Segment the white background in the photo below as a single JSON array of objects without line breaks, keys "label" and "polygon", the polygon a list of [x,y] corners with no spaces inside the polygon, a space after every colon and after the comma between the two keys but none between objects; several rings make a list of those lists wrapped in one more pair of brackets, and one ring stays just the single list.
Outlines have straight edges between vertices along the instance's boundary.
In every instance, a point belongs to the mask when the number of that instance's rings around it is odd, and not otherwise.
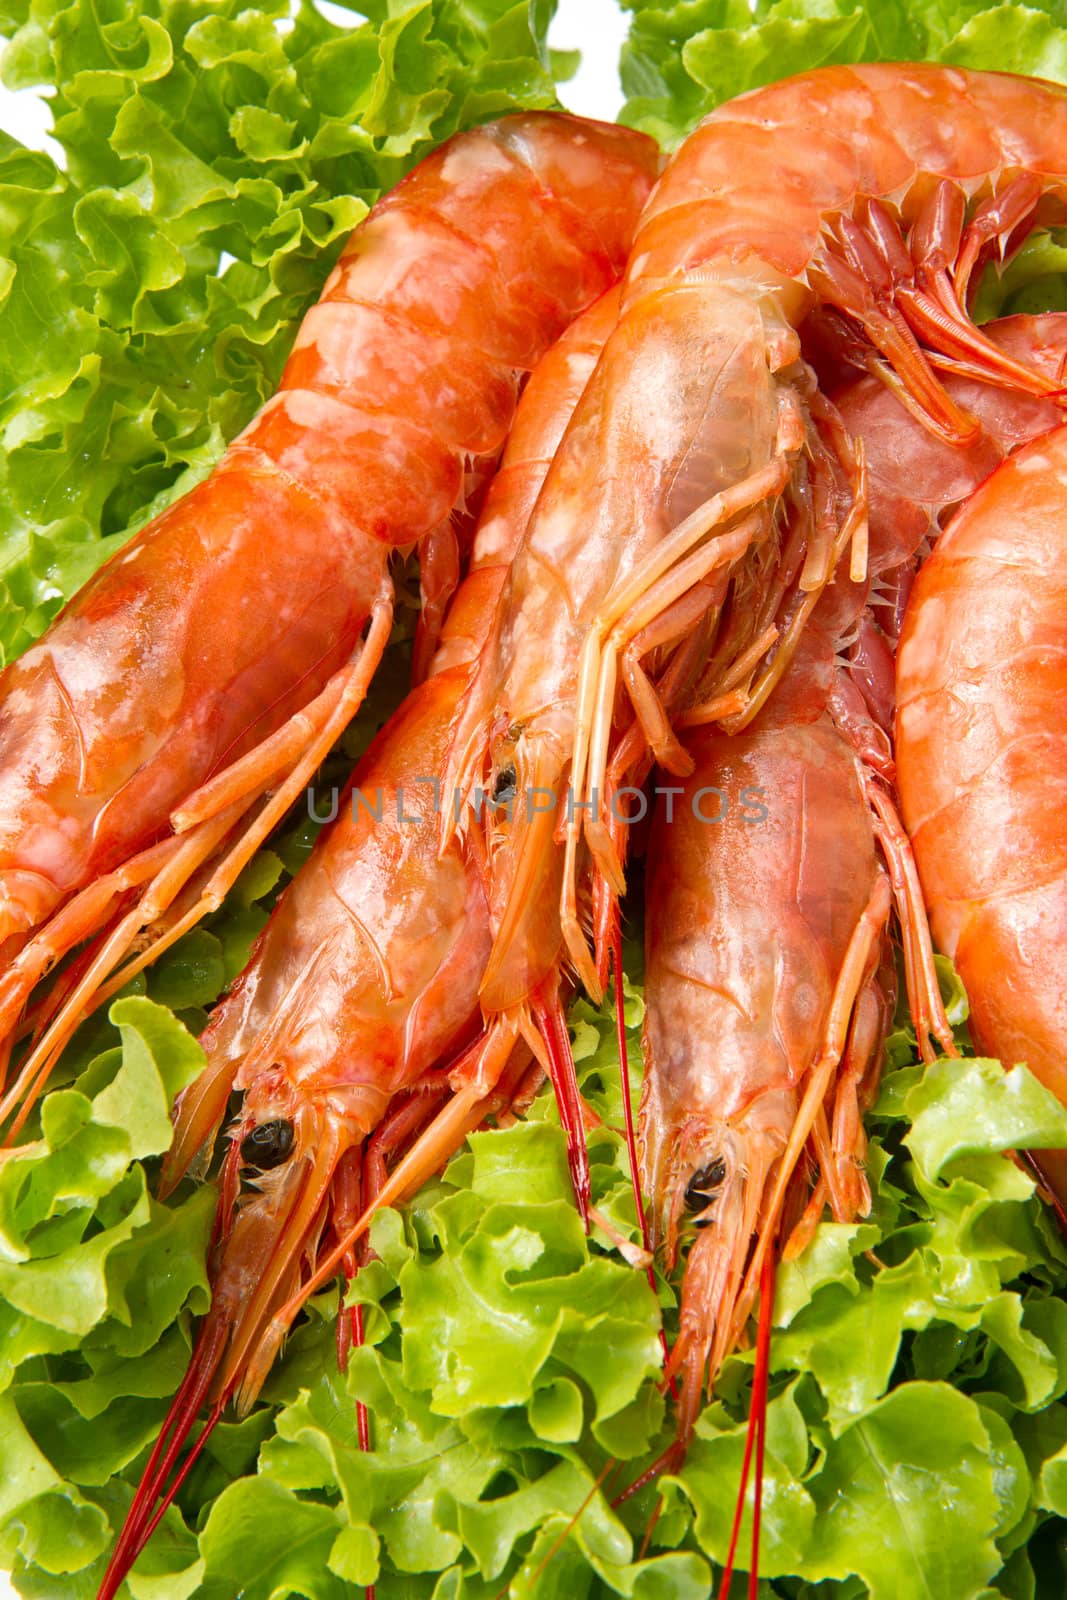
[{"label": "white background", "polygon": [[[627,21],[614,0],[561,0],[548,37],[553,48],[582,50],[582,64],[572,81],[560,87],[560,99],[569,110],[614,121],[623,100],[617,67],[620,46],[627,30]],[[0,86],[0,127],[33,148],[48,149],[58,161],[63,153],[57,143],[48,136],[53,122],[46,102],[31,90],[14,93]],[[351,25],[353,14],[322,2],[321,9],[339,23]],[[4,1573],[0,1572],[0,1600],[15,1600],[15,1593]]]},{"label": "white background", "polygon": [[[569,110],[614,121],[623,100],[617,69],[619,49],[626,32],[628,19],[620,12],[616,0],[559,0],[557,13],[548,36],[553,48],[581,50],[584,58],[575,78],[560,88],[560,99]],[[0,127],[33,148],[48,149],[58,161],[62,156],[61,148],[49,137],[52,121],[46,102],[31,89],[14,93],[0,86]],[[330,4],[328,0],[315,0],[321,10],[340,25],[352,26],[356,20],[351,12]]]}]

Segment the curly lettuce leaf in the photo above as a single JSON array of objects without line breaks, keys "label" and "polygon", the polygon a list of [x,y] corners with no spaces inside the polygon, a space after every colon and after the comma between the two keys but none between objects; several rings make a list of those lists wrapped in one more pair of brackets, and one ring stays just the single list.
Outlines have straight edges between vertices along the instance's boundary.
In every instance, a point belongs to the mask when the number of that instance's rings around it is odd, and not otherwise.
[{"label": "curly lettuce leaf", "polygon": [[199,1047],[170,1012],[141,996],[115,1001],[110,1017],[122,1043],[93,1060],[72,1086],[52,1093],[45,1102],[41,1137],[9,1157],[0,1168],[0,1209],[4,1218],[4,1259],[0,1261],[4,1360],[0,1368],[0,1447],[6,1474],[0,1550],[50,1574],[75,1573],[100,1556],[111,1538],[111,1524],[91,1492],[129,1465],[154,1437],[189,1351],[174,1321],[182,1311],[203,1312],[209,1303],[204,1257],[215,1209],[213,1192],[205,1186],[167,1207],[150,1198],[138,1156],[165,1149],[170,1139],[169,1111],[175,1095],[203,1063]]},{"label": "curly lettuce leaf", "polygon": [[622,84],[628,98],[619,119],[652,134],[671,149],[716,105],[746,91],[819,66],[870,61],[931,60],[978,68],[998,68],[1067,82],[1067,28],[1056,0],[1034,5],[1011,3],[990,6],[979,0],[771,0],[651,0],[619,0],[634,17],[621,60]]}]

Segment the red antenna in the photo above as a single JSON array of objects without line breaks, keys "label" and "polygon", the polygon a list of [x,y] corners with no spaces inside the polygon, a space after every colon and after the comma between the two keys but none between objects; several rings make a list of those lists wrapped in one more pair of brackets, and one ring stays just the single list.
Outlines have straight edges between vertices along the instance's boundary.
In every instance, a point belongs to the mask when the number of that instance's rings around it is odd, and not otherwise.
[{"label": "red antenna", "polygon": [[751,1405],[742,1467],[730,1544],[719,1589],[718,1600],[728,1600],[733,1573],[754,1448],[756,1458],[748,1600],[758,1600],[758,1571],[764,1466],[770,1341],[773,1313],[775,1262],[773,1252],[767,1251],[762,1267],[760,1281],[760,1307]]}]

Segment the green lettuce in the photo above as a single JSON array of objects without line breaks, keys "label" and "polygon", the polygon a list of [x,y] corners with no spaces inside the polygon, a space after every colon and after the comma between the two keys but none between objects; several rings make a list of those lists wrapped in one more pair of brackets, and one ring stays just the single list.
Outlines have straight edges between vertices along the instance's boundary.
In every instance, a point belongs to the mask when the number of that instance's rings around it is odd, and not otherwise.
[{"label": "green lettuce", "polygon": [[[550,1095],[539,1096],[526,1123],[481,1133],[404,1212],[383,1212],[372,1231],[376,1257],[349,1292],[364,1311],[367,1339],[342,1378],[333,1357],[334,1293],[320,1296],[269,1379],[263,1408],[242,1424],[224,1424],[131,1580],[132,1595],[341,1595],[374,1581],[381,1596],[705,1596],[726,1550],[743,1454],[751,1355],[731,1359],[682,1472],[660,1484],[665,1504],[646,1555],[639,1550],[657,1491],[615,1508],[611,1501],[671,1435],[658,1377],[660,1312],[673,1331],[674,1294],[626,1266],[604,1231],[585,1237],[572,1206],[564,1140]],[[776,1305],[761,1566],[768,1593],[950,1597],[1041,1594],[1057,1559],[1051,1534],[1067,1503],[1067,1253],[1025,1174],[1003,1158],[1003,1149],[1067,1143],[1067,1112],[1026,1072],[971,1058],[892,1070],[872,1119],[870,1166],[879,1194],[872,1220],[849,1228],[824,1222],[803,1258],[780,1268]],[[178,1206],[170,1238],[162,1206],[144,1233],[120,1231],[145,1196],[138,1185],[118,1226],[103,1228],[79,1329],[22,1365],[0,1420],[5,1459],[16,1464],[5,1512],[16,1585],[23,1593],[90,1594],[188,1350],[188,1316],[206,1303],[200,1260],[213,1194],[198,1188]],[[156,1115],[195,1064],[196,1044],[164,1009],[135,996],[112,1006],[124,1043],[56,1096],[85,1098],[76,1135],[19,1163],[52,1161],[50,1182],[19,1215],[25,1248],[72,1193],[96,1217],[125,1182],[101,1156],[96,1181],[85,1179],[84,1129],[107,1130],[106,1154],[159,1144]],[[611,1017],[579,1002],[571,1023],[583,1090],[603,1121],[590,1140],[595,1208],[612,1232],[636,1239]],[[371,1407],[375,1450],[358,1450],[356,1399]],[[628,987],[629,1049],[640,1055],[641,994]],[[64,1240],[55,1273],[65,1272],[79,1246]],[[171,1276],[192,1233],[184,1280]],[[56,1157],[75,1146],[61,1180]]]},{"label": "green lettuce", "polygon": [[981,0],[752,0],[621,0],[634,19],[622,52],[621,75],[627,98],[620,120],[646,130],[672,149],[713,106],[751,89],[818,66],[872,61],[931,60],[978,68],[997,68],[1067,82],[1067,28],[1060,0],[1030,5],[1007,3],[989,6]]}]

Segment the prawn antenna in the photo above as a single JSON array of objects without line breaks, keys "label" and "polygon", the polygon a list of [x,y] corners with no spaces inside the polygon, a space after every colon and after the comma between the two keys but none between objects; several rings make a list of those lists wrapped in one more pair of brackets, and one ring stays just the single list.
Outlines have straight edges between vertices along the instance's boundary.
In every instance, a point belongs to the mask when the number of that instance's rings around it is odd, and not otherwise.
[{"label": "prawn antenna", "polygon": [[[648,1258],[646,1274],[651,1289],[656,1295],[656,1280],[646,1214],[641,1186],[632,1104],[624,1005],[621,920],[616,906],[613,915],[610,937],[610,949],[613,974],[615,1013],[626,1141],[636,1213],[643,1248]],[[665,1331],[661,1324],[659,1336],[665,1364],[669,1358],[669,1348]],[[669,1381],[671,1395],[676,1401],[678,1396],[676,1380],[672,1375]]]},{"label": "prawn antenna", "polygon": [[[368,1406],[361,1400],[356,1401],[357,1433],[359,1450],[363,1453],[370,1453],[371,1445]],[[360,1304],[350,1308],[351,1338],[352,1345],[358,1349],[364,1344],[364,1335],[363,1309]],[[376,1600],[376,1585],[366,1585],[364,1592],[365,1600]],[[343,1312],[341,1320],[345,1320]]]},{"label": "prawn antenna", "polygon": [[[572,1533],[585,1511],[619,1464],[618,1458],[609,1458],[606,1462],[582,1501],[563,1529],[550,1546],[531,1578],[529,1592],[534,1593],[539,1580]],[[510,1591],[512,1579],[508,1580],[498,1592],[494,1600],[504,1600]]]},{"label": "prawn antenna", "polygon": [[557,991],[549,998],[541,988],[531,997],[530,1006],[547,1051],[548,1068],[567,1140],[568,1161],[578,1209],[587,1234],[590,1226],[591,1183],[581,1097],[564,1013]]},{"label": "prawn antenna", "polygon": [[220,1418],[228,1398],[228,1393],[219,1394],[205,1423],[171,1481],[167,1483],[221,1361],[228,1335],[226,1325],[209,1319],[203,1329],[187,1373],[172,1402],[150,1456],[97,1595],[97,1600],[112,1600],[184,1482]]},{"label": "prawn antenna", "polygon": [[773,1313],[775,1264],[773,1252],[768,1250],[762,1265],[760,1279],[760,1304],[751,1406],[730,1543],[718,1593],[718,1600],[728,1600],[733,1574],[753,1455],[755,1462],[751,1555],[749,1571],[748,1600],[758,1600],[759,1579],[758,1572],[765,1450],[770,1341]]}]

